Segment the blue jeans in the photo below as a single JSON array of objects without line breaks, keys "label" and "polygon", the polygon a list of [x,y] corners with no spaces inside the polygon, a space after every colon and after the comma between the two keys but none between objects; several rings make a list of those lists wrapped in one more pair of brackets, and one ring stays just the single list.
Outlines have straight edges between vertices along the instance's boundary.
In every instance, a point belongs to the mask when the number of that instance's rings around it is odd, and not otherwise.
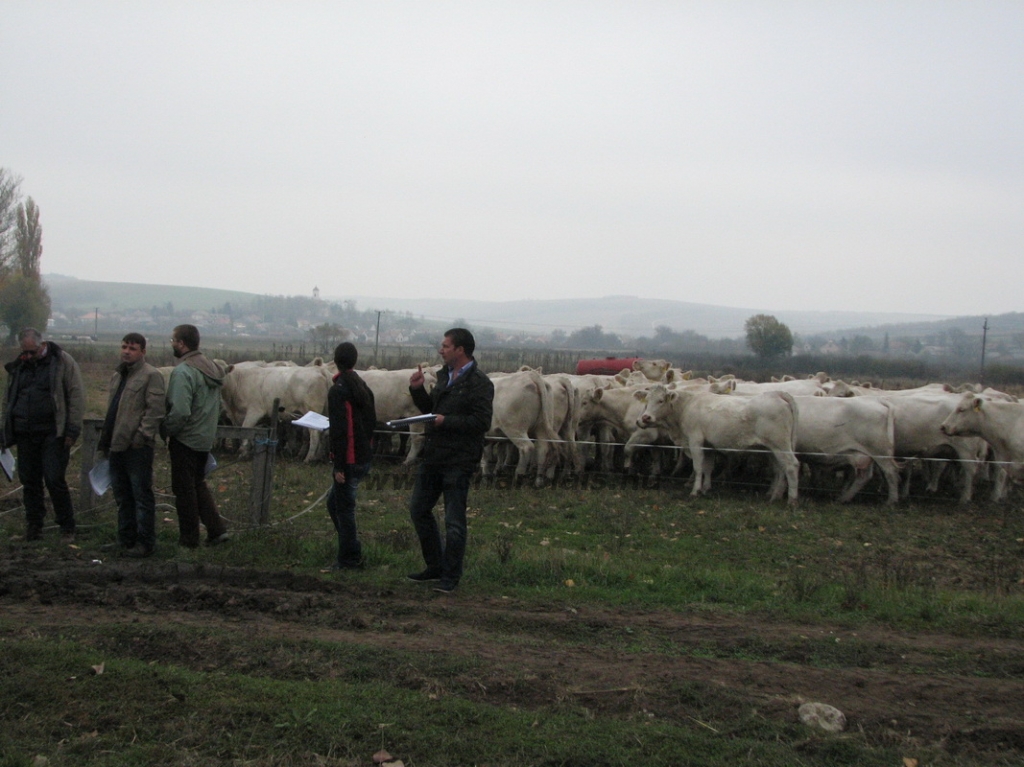
[{"label": "blue jeans", "polygon": [[127,549],[139,544],[151,552],[155,547],[155,499],[152,485],[154,448],[150,445],[109,453],[111,486],[118,509],[118,542]]},{"label": "blue jeans", "polygon": [[[462,576],[467,537],[467,522],[466,513],[470,483],[474,471],[461,468],[439,467],[420,464],[410,503],[410,516],[419,539],[427,570],[438,573],[445,585],[456,585]],[[443,543],[433,508],[443,493],[445,504],[445,538]]]},{"label": "blue jeans", "polygon": [[361,544],[358,538],[355,516],[357,490],[361,480],[370,472],[371,463],[361,465],[355,464],[347,465],[345,469],[345,483],[333,482],[326,499],[327,509],[338,535],[338,548],[337,563],[339,567],[356,566],[362,562]]},{"label": "blue jeans", "polygon": [[18,433],[16,437],[18,449],[17,471],[23,486],[23,500],[26,511],[27,530],[37,532],[42,529],[45,516],[44,484],[52,503],[56,520],[63,533],[74,533],[76,528],[70,491],[65,476],[70,457],[70,448],[65,445],[65,439],[54,434]]}]

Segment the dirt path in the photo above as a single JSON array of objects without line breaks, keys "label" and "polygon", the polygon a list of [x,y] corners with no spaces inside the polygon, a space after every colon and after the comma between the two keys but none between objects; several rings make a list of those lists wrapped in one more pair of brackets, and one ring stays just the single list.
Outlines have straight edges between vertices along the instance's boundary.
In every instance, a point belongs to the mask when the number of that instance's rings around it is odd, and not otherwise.
[{"label": "dirt path", "polygon": [[[614,610],[558,605],[536,609],[499,596],[474,594],[470,587],[450,598],[399,580],[383,592],[357,576],[343,581],[230,568],[202,568],[160,561],[97,563],[85,558],[58,561],[24,546],[0,564],[0,607],[8,625],[27,631],[133,623],[192,625],[218,635],[275,640],[326,640],[399,651],[425,661],[389,674],[400,683],[439,694],[453,693],[494,704],[528,709],[570,700],[604,715],[642,715],[723,728],[752,714],[796,722],[798,704],[814,700],[835,705],[870,742],[910,748],[939,745],[950,753],[991,762],[1024,753],[1024,648],[1016,641],[798,625],[687,612]],[[431,675],[428,659],[438,654],[471,660],[463,677],[439,679]],[[239,665],[223,641],[203,650],[202,667]],[[260,663],[271,675],[291,662],[277,655]],[[822,656],[829,643],[846,650]],[[199,661],[173,658],[184,665]]]}]

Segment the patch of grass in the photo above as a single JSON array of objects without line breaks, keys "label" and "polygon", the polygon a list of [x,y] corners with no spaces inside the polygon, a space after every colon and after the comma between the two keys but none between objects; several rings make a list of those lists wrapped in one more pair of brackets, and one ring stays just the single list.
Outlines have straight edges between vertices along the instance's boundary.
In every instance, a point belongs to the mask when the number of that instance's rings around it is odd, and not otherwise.
[{"label": "patch of grass", "polygon": [[[524,709],[488,705],[474,682],[487,668],[443,652],[407,656],[357,642],[264,642],[238,631],[128,625],[52,633],[8,625],[0,620],[0,764],[29,764],[37,753],[57,764],[110,765],[212,764],[291,765],[365,763],[381,742],[408,764],[577,765],[625,764],[898,764],[896,743],[871,744],[856,736],[824,737],[750,710],[721,690],[680,682],[678,707],[670,714],[646,709],[641,689],[624,693],[621,706],[599,705],[580,694]],[[476,486],[470,492],[469,546],[462,590],[540,609],[612,608],[641,617],[646,610],[762,616],[814,626],[843,625],[850,636],[810,635],[801,642],[738,633],[731,641],[691,645],[636,627],[574,621],[536,634],[518,622],[510,633],[548,653],[576,643],[629,655],[643,651],[708,658],[802,663],[824,668],[928,668],[956,675],[974,667],[995,677],[1024,677],[1020,655],[993,653],[980,660],[879,647],[851,635],[874,625],[982,637],[1024,638],[1024,597],[1020,569],[1024,521],[981,505],[962,510],[953,503],[915,504],[890,510],[874,505],[805,504],[796,509],[737,494],[690,499],[685,488],[664,480],[656,491],[607,482],[600,486],[534,487]],[[345,619],[329,608],[335,534],[320,496],[330,480],[327,466],[279,461],[269,526],[252,526],[248,514],[248,466],[224,457],[213,490],[235,534],[228,546],[180,550],[173,509],[158,512],[159,545],[152,564],[174,563],[231,576],[240,567],[248,578],[300,578],[325,583],[325,592],[310,596],[327,626]],[[351,576],[386,597],[404,575],[423,567],[406,508],[411,487],[408,473],[380,465],[360,489],[357,517],[368,568]],[[80,515],[79,551],[69,553],[51,534],[39,549],[49,557],[92,556],[116,540],[113,506],[103,503]],[[0,547],[24,530],[15,501],[0,515]],[[172,597],[215,610],[202,590],[179,586]],[[166,462],[158,449],[157,486],[168,487]],[[226,659],[214,669],[203,664],[206,655]],[[499,627],[506,618],[497,610],[487,619]],[[289,604],[271,606],[286,615]]]},{"label": "patch of grass", "polygon": [[[265,677],[242,664],[218,669],[202,669],[202,642],[226,640],[169,627],[143,657],[110,658],[106,640],[94,635],[48,640],[5,637],[0,644],[0,693],[4,703],[0,744],[9,764],[27,764],[38,754],[55,763],[86,765],[167,765],[224,763],[294,765],[366,763],[381,744],[411,764],[459,765],[616,764],[727,764],[747,758],[764,765],[793,765],[792,726],[774,724],[747,713],[739,722],[728,725],[740,703],[716,691],[690,686],[689,719],[664,718],[631,700],[629,715],[594,717],[585,695],[554,702],[537,710],[525,711],[496,707],[460,696],[457,679],[466,667],[435,666],[413,679],[401,679],[402,658],[393,658],[394,677],[379,678],[349,670],[362,665],[380,669],[380,662],[360,661],[361,650],[305,643],[281,647],[293,660],[312,655],[318,672],[289,679]],[[859,745],[846,746],[851,761],[829,763],[892,764],[893,754]],[[193,660],[181,651],[157,661],[146,656],[199,640]],[[234,634],[239,660],[257,655],[256,647]],[[30,667],[33,683],[28,690],[19,687]],[[154,636],[142,631],[137,638],[150,642]],[[329,666],[343,673],[323,674]]]}]

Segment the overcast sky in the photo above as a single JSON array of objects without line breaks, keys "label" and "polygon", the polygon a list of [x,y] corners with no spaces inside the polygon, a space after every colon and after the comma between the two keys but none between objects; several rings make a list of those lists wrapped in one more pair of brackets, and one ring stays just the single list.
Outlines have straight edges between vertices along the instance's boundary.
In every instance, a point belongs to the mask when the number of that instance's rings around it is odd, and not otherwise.
[{"label": "overcast sky", "polygon": [[871,0],[788,2],[523,1],[185,2],[4,0],[0,28],[0,164],[23,178],[22,192],[38,202],[44,234],[43,270],[87,279],[229,288],[258,293],[409,298],[548,299],[631,295],[755,309],[876,311],[958,315],[1024,311],[1024,2]]}]

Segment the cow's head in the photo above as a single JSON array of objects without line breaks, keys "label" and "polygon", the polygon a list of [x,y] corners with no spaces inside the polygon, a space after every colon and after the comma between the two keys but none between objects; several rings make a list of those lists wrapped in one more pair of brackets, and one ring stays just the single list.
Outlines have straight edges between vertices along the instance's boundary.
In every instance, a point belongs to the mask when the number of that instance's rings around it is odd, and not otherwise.
[{"label": "cow's head", "polygon": [[647,389],[635,391],[633,396],[646,405],[637,420],[637,426],[641,428],[647,428],[659,423],[664,423],[667,419],[672,404],[678,396],[678,392],[668,389],[662,385],[656,385]]},{"label": "cow's head", "polygon": [[943,422],[940,426],[940,430],[948,436],[967,435],[974,435],[978,434],[981,419],[985,417],[984,399],[969,392],[964,394],[954,410]]}]

